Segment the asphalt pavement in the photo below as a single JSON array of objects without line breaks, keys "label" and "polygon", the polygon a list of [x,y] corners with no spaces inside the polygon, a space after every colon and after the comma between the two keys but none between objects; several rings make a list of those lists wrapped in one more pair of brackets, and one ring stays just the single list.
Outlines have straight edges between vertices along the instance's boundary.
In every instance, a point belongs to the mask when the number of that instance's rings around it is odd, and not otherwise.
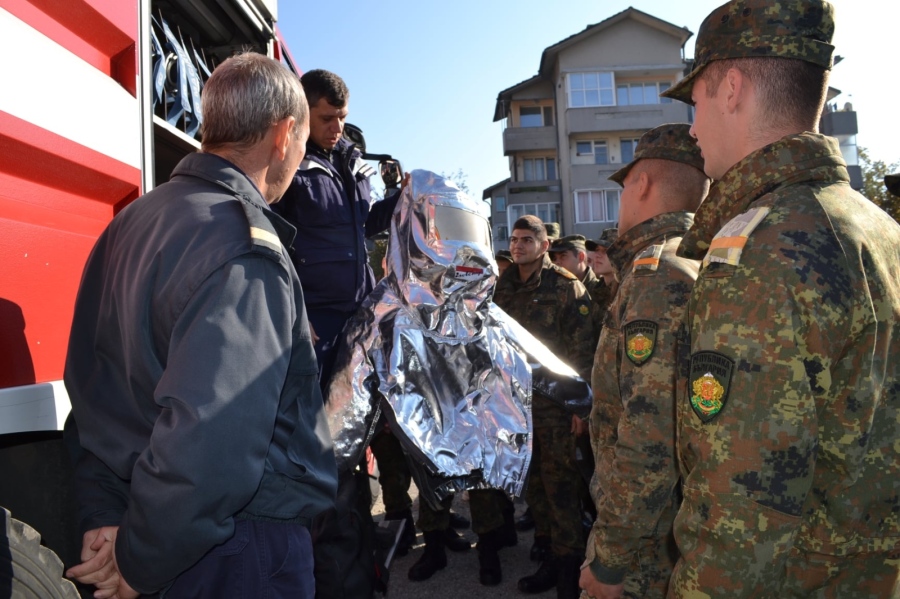
[{"label": "asphalt pavement", "polygon": [[[517,590],[517,579],[534,573],[540,564],[528,560],[534,531],[518,532],[518,545],[500,550],[503,579],[500,585],[491,587],[483,586],[478,582],[478,557],[474,546],[478,536],[469,529],[460,531],[473,545],[471,550],[461,553],[447,551],[448,564],[446,568],[437,572],[431,579],[414,583],[407,578],[408,569],[422,556],[424,545],[422,533],[418,531],[416,544],[406,556],[396,558],[390,566],[390,578],[387,599],[418,599],[424,597],[431,599],[477,599],[514,597],[522,599],[529,597],[556,597],[555,588],[540,595],[525,595]],[[470,520],[469,504],[463,493],[454,500],[452,510]],[[384,509],[379,495],[373,508],[373,515],[376,521],[383,520]],[[409,490],[414,502],[413,513],[418,514],[418,493],[414,483]],[[525,511],[524,502],[516,501],[516,517]]]}]

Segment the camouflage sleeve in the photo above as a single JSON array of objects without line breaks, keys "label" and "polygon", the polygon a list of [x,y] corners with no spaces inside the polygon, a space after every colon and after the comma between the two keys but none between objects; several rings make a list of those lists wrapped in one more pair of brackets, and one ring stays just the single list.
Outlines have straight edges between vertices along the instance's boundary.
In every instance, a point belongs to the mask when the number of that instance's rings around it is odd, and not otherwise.
[{"label": "camouflage sleeve", "polygon": [[591,308],[591,318],[594,329],[593,333],[595,340],[599,338],[605,316],[612,298],[610,287],[600,278],[590,291],[591,299],[592,303]]},{"label": "camouflage sleeve", "polygon": [[697,281],[687,321],[691,332],[690,366],[683,379],[678,406],[679,444],[685,474],[684,501],[675,528],[682,558],[671,582],[676,596],[695,596],[699,592],[731,597],[779,596],[786,560],[794,544],[804,506],[811,492],[817,459],[839,460],[854,448],[837,443],[831,458],[820,436],[816,398],[831,393],[832,356],[841,355],[843,342],[851,336],[853,314],[861,311],[852,301],[854,283],[838,243],[824,228],[811,235],[797,217],[771,213],[768,224],[752,234],[741,253],[707,263]]},{"label": "camouflage sleeve", "polygon": [[[596,445],[595,473],[590,486],[598,514],[588,542],[587,558],[592,571],[599,581],[609,584],[621,583],[639,548],[642,538],[666,535],[671,526],[672,511],[668,510],[679,476],[675,454],[675,395],[677,334],[696,271],[696,262],[681,260],[663,266],[652,276],[627,276],[612,306],[598,345],[594,375],[595,413],[600,431]],[[660,521],[664,511],[668,514],[665,522]]]},{"label": "camouflage sleeve", "polygon": [[590,297],[582,283],[576,280],[564,280],[565,287],[563,304],[557,321],[559,329],[558,337],[565,350],[564,361],[570,365],[576,372],[586,380],[590,379],[595,343],[594,329],[591,318],[591,302]]}]

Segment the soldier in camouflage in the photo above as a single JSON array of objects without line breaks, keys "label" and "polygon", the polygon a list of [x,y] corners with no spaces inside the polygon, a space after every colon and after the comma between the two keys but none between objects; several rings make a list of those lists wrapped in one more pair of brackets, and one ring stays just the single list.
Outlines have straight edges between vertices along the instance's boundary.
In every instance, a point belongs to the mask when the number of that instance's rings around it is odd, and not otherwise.
[{"label": "soldier in camouflage", "polygon": [[820,0],[742,0],[727,3],[710,14],[700,27],[693,72],[664,95],[696,105],[693,133],[703,153],[706,173],[717,180],[680,247],[679,255],[703,260],[686,312],[685,361],[679,382],[678,439],[684,498],[674,526],[681,555],[669,590],[673,597],[890,597],[900,592],[900,246],[900,226],[849,186],[848,172],[836,140],[816,133],[832,60],[833,6]]},{"label": "soldier in camouflage", "polygon": [[594,330],[594,346],[599,338],[603,318],[611,298],[610,288],[606,284],[603,279],[597,277],[587,262],[586,238],[582,235],[570,235],[552,241],[548,252],[554,264],[566,269],[580,280],[588,292],[591,298],[591,319]]},{"label": "soldier in camouflage", "polygon": [[557,222],[547,222],[543,224],[545,229],[548,241],[552,242],[554,240],[560,237],[561,233],[561,225]]},{"label": "soldier in camouflage", "polygon": [[[527,593],[540,593],[556,586],[559,597],[578,597],[578,571],[584,549],[584,534],[581,523],[579,475],[575,462],[575,428],[584,424],[545,397],[535,394],[533,401],[534,443],[526,498],[536,521],[536,536],[544,535],[550,538],[552,556],[545,560],[536,574],[519,580],[519,589]],[[516,265],[499,278],[494,295],[494,302],[585,378],[589,376],[594,348],[590,314],[590,299],[583,285],[569,272],[552,264],[547,255],[549,244],[543,224],[536,216],[525,216],[515,222],[510,239],[510,249]]]},{"label": "soldier in camouflage", "polygon": [[580,583],[589,596],[604,597],[664,598],[677,555],[671,528],[680,500],[675,444],[676,358],[678,329],[700,263],[675,256],[676,249],[692,222],[694,212],[709,190],[709,181],[703,171],[703,160],[686,124],[666,124],[645,133],[638,144],[633,161],[609,178],[623,186],[618,239],[607,251],[621,281],[606,318],[594,359],[592,378],[594,405],[591,416],[591,438],[596,464],[591,490],[598,513],[589,540]]},{"label": "soldier in camouflage", "polygon": [[618,232],[617,228],[607,228],[601,234],[600,238],[596,240],[587,240],[585,244],[588,251],[588,262],[596,277],[603,280],[609,288],[611,296],[615,294],[616,281],[615,276],[615,270],[609,261],[607,253],[608,249],[617,238]]}]

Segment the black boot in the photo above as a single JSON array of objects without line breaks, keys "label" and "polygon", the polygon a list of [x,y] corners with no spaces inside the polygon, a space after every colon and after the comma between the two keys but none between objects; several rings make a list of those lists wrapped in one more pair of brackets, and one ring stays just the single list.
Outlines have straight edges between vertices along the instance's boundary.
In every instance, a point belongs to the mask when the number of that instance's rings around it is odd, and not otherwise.
[{"label": "black boot", "polygon": [[424,555],[412,566],[408,572],[408,578],[412,581],[423,581],[432,577],[437,571],[445,568],[447,564],[446,554],[444,548],[443,531],[428,531],[423,534],[425,541]]},{"label": "black boot", "polygon": [[392,512],[385,513],[385,520],[405,520],[404,528],[395,550],[395,555],[399,557],[407,555],[414,544],[416,539],[416,531],[411,509]]},{"label": "black boot", "polygon": [[528,594],[536,594],[544,592],[557,586],[558,576],[558,566],[556,558],[550,554],[541,564],[537,571],[532,575],[521,578],[518,582],[518,589],[522,592]]},{"label": "black boot", "polygon": [[480,535],[477,547],[479,562],[479,580],[482,585],[487,586],[495,586],[500,584],[502,580],[502,571],[498,553],[501,546],[499,528]]},{"label": "black boot", "polygon": [[468,529],[471,524],[469,520],[462,516],[456,513],[451,511],[450,514],[450,526],[457,530],[461,530]]},{"label": "black boot", "polygon": [[577,556],[567,556],[558,559],[558,574],[556,587],[557,591],[557,599],[578,599],[580,595],[580,589],[579,585],[581,558]]},{"label": "black boot", "polygon": [[524,532],[532,529],[536,526],[530,508],[527,508],[523,515],[515,521],[515,526],[518,531],[522,531]]},{"label": "black boot", "polygon": [[542,562],[550,556],[551,541],[550,537],[536,535],[529,555],[530,560],[536,562]]},{"label": "black boot", "polygon": [[445,547],[450,550],[456,552],[464,552],[471,549],[471,544],[465,537],[452,528],[449,528],[443,531],[443,536]]},{"label": "black boot", "polygon": [[517,545],[518,541],[514,511],[513,505],[510,501],[508,508],[503,510],[503,514],[504,522],[500,529],[501,539],[500,539],[503,547],[513,547]]}]

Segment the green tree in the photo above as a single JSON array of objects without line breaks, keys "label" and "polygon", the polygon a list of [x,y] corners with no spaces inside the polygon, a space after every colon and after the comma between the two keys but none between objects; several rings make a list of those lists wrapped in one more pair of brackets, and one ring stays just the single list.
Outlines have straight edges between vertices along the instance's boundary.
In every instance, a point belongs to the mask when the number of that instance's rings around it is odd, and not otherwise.
[{"label": "green tree", "polygon": [[859,147],[859,160],[862,173],[863,185],[861,193],[900,223],[900,198],[889,193],[884,184],[885,175],[896,173],[900,168],[900,161],[889,165],[880,160],[871,160],[867,149]]}]

